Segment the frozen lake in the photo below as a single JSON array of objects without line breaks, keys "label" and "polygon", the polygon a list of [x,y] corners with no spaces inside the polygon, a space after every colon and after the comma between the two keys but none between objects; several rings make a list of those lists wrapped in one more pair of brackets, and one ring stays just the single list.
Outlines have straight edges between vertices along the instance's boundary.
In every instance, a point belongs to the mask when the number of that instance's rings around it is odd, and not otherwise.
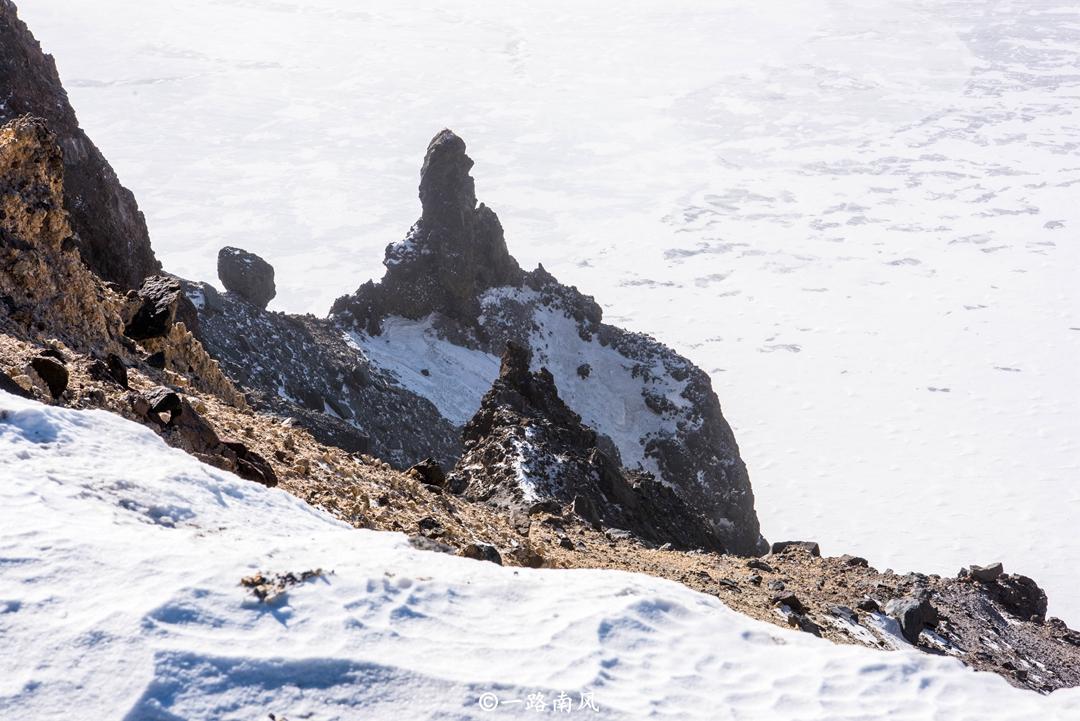
[{"label": "frozen lake", "polygon": [[750,470],[764,533],[769,539],[815,538],[827,554],[858,553],[880,567],[954,574],[962,564],[998,561],[1041,582],[1050,595],[1050,612],[1080,624],[1080,597],[1074,579],[1080,550],[1080,139],[1080,5],[994,0],[963,2],[445,2],[435,9],[409,2],[332,0],[23,0],[20,12],[57,63],[83,125],[140,200],[159,258],[176,274],[215,282],[216,250],[227,243],[260,253],[275,265],[280,293],[272,308],[325,314],[332,299],[381,274],[382,248],[403,235],[420,211],[415,188],[425,144],[442,127],[451,127],[469,142],[479,197],[500,214],[512,253],[528,268],[540,261],[559,278],[596,295],[611,322],[654,334],[709,370]]}]

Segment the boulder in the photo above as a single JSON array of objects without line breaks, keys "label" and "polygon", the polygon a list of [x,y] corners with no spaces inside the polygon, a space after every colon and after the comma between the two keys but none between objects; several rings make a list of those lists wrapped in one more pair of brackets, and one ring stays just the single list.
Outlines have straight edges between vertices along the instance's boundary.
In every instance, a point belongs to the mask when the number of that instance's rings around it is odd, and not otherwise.
[{"label": "boulder", "polygon": [[147,278],[137,292],[137,306],[124,330],[126,336],[137,341],[164,336],[168,334],[176,318],[179,305],[187,300],[182,290],[180,281],[175,278],[157,275]]},{"label": "boulder", "polygon": [[993,583],[997,578],[1003,574],[1003,565],[999,562],[986,566],[973,565],[969,568],[961,570],[960,577],[969,577],[982,583]]},{"label": "boulder", "polygon": [[917,645],[920,634],[925,626],[936,626],[938,622],[938,612],[930,602],[928,594],[920,594],[889,601],[886,605],[885,612],[899,623],[904,638],[912,644]]},{"label": "boulder", "polygon": [[91,377],[95,380],[114,383],[123,388],[128,388],[128,381],[127,368],[123,361],[116,354],[108,354],[105,360],[97,359],[91,362],[88,371]]},{"label": "boulder", "polygon": [[992,583],[985,586],[987,593],[999,603],[1011,614],[1022,620],[1041,623],[1045,620],[1048,600],[1045,591],[1039,587],[1033,579],[1019,574],[1009,574],[1000,576]]},{"label": "boulder", "polygon": [[32,398],[34,395],[17,383],[12,377],[5,372],[0,371],[0,390],[24,398]]},{"label": "boulder", "polygon": [[224,247],[219,251],[217,265],[219,278],[227,291],[235,293],[260,309],[265,309],[268,304],[276,295],[275,276],[273,267],[259,256],[236,247]]},{"label": "boulder", "polygon": [[459,555],[476,560],[486,561],[502,565],[502,559],[500,554],[496,548],[489,544],[476,542],[468,545],[462,549]]},{"label": "boulder", "polygon": [[67,387],[69,380],[69,374],[63,362],[49,355],[42,354],[30,360],[30,365],[37,374],[47,385],[51,394],[54,399],[59,399]]},{"label": "boulder", "polygon": [[274,487],[279,483],[276,475],[269,463],[260,455],[246,446],[243,442],[232,438],[222,438],[221,443],[235,454],[237,461],[237,467],[236,474],[242,478],[256,482],[268,487]]},{"label": "boulder", "polygon": [[446,485],[446,475],[439,463],[433,458],[429,457],[412,466],[406,471],[406,475],[424,484],[441,488]]}]

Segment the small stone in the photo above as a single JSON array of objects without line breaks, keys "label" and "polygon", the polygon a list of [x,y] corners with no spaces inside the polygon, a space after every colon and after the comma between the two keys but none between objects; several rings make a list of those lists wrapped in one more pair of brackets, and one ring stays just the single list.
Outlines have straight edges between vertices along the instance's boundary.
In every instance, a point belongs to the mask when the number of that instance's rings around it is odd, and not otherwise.
[{"label": "small stone", "polygon": [[760,559],[752,558],[746,562],[747,567],[753,569],[771,573],[775,572],[775,570],[771,565]]},{"label": "small stone", "polygon": [[545,513],[555,515],[560,515],[562,511],[561,505],[556,501],[552,499],[547,499],[532,504],[528,509],[528,515],[533,516],[541,513]]},{"label": "small stone", "polygon": [[987,566],[971,565],[968,571],[967,575],[977,581],[984,583],[992,583],[1003,575],[1003,566],[1001,562],[997,562]]},{"label": "small stone", "polygon": [[749,583],[756,586],[761,584],[763,580],[762,576],[758,574],[752,574],[747,579]]},{"label": "small stone", "polygon": [[582,380],[586,379],[590,376],[591,372],[591,367],[589,363],[585,363],[578,366],[577,370],[577,374]]},{"label": "small stone", "polygon": [[30,360],[30,365],[46,384],[53,398],[58,400],[67,388],[69,380],[69,374],[63,363],[53,357],[45,355],[40,355]]},{"label": "small stone", "polygon": [[418,521],[418,526],[422,534],[430,538],[435,538],[443,535],[445,531],[439,521],[432,517],[424,517]]},{"label": "small stone", "polygon": [[847,554],[845,554],[839,557],[840,562],[849,567],[868,567],[868,561],[864,558]]},{"label": "small stone", "polygon": [[868,597],[859,601],[857,605],[857,609],[867,612],[876,612],[880,611],[880,607],[877,601]]},{"label": "small stone", "polygon": [[770,590],[779,591],[783,591],[786,587],[784,582],[780,580],[773,580],[768,583],[767,586]]},{"label": "small stone", "polygon": [[791,549],[795,549],[804,551],[815,557],[820,557],[820,549],[818,543],[809,541],[783,541],[773,543],[771,549],[771,553],[776,554],[783,553]]},{"label": "small stone", "polygon": [[790,592],[784,592],[773,596],[772,601],[773,605],[781,605],[786,606],[795,613],[800,614],[806,613],[807,609],[794,593]]},{"label": "small stone", "polygon": [[484,543],[475,542],[469,544],[463,548],[459,554],[464,557],[476,560],[492,562],[498,565],[502,565],[502,559],[500,554],[494,546]]},{"label": "small stone", "polygon": [[17,382],[7,373],[0,371],[0,390],[24,398],[32,398],[33,394]]}]

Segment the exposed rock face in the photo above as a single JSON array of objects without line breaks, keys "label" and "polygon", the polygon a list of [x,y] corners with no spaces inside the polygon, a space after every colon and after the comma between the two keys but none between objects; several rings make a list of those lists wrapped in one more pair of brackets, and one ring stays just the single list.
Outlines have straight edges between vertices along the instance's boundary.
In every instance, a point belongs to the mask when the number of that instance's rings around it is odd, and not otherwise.
[{"label": "exposed rock face", "polygon": [[371,453],[403,469],[430,456],[448,468],[454,464],[460,449],[459,431],[428,401],[399,386],[393,377],[371,363],[346,342],[343,332],[330,321],[263,310],[232,293],[221,294],[208,284],[185,283],[185,291],[199,314],[199,337],[227,374],[247,391],[249,401],[256,409],[294,418],[322,442],[353,452]]},{"label": "exposed rock face", "polygon": [[[144,340],[166,336],[177,319],[181,306],[186,305],[190,306],[190,302],[184,294],[179,280],[168,276],[151,276],[144,281],[137,294],[137,301],[132,317],[125,326],[124,335],[134,340]],[[197,326],[190,330],[197,330]]]},{"label": "exposed rock face", "polygon": [[673,492],[649,476],[625,473],[597,446],[597,433],[581,423],[581,418],[561,401],[551,375],[545,368],[535,373],[529,372],[529,355],[526,348],[510,343],[503,356],[500,374],[476,415],[464,429],[465,452],[448,480],[451,488],[462,492],[470,499],[486,501],[521,512],[542,506],[572,504],[587,520],[630,531],[650,543],[722,551],[722,543],[706,518],[681,501]]},{"label": "exposed rock face", "polygon": [[265,309],[268,304],[276,295],[273,267],[259,256],[235,247],[224,247],[219,251],[217,265],[219,278],[227,291],[234,292],[260,309]]},{"label": "exposed rock face", "polygon": [[63,207],[64,189],[64,166],[56,138],[41,119],[21,118],[0,128],[0,320],[6,319],[21,332],[33,338],[60,338],[79,345],[87,344],[100,351],[117,351],[122,300],[89,272],[80,260],[72,230]]},{"label": "exposed rock face", "polygon": [[[509,340],[531,350],[531,369],[548,368],[567,405],[599,434],[597,442],[614,466],[651,473],[693,507],[709,515],[729,551],[760,554],[768,550],[760,531],[746,468],[707,375],[683,357],[649,337],[603,324],[601,307],[592,298],[561,284],[541,266],[524,274],[508,252],[499,221],[491,210],[477,203],[464,143],[450,131],[441,131],[430,144],[421,175],[422,216],[403,241],[386,248],[386,274],[379,284],[369,282],[334,303],[330,317],[352,333],[354,342],[386,370],[402,378],[420,374],[432,382],[416,381],[414,389],[437,404],[443,417],[452,420],[460,408],[476,408],[497,372],[496,359]],[[403,346],[423,331],[424,344],[416,343],[417,355],[380,358],[384,344]],[[450,363],[440,372],[440,362],[469,355],[466,368]],[[483,383],[468,378],[489,373]]]},{"label": "exposed rock face", "polygon": [[152,251],[144,218],[130,192],[121,185],[114,171],[97,148],[82,131],[59,78],[53,58],[45,54],[24,23],[18,18],[15,5],[9,0],[0,1],[0,125],[25,114],[44,118],[62,148],[66,177],[62,206],[70,213],[71,241],[78,249],[84,262],[100,277],[128,288],[136,288],[146,276],[161,271]]},{"label": "exposed rock face", "polygon": [[382,318],[392,315],[419,320],[434,312],[466,324],[473,324],[480,313],[480,296],[483,291],[499,286],[520,284],[523,274],[517,263],[509,254],[497,215],[486,206],[477,204],[473,180],[469,174],[474,162],[465,154],[465,143],[450,130],[442,130],[429,144],[421,172],[420,193],[422,216],[410,230],[405,240],[387,247],[384,263],[387,269],[381,284],[364,284],[353,297],[338,299],[331,313],[351,310],[356,323],[377,333]]}]

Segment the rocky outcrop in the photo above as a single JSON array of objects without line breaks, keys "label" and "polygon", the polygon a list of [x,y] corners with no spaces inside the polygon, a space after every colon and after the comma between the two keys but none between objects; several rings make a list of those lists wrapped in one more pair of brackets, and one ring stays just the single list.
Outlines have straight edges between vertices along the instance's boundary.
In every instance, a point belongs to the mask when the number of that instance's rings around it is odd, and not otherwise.
[{"label": "rocky outcrop", "polygon": [[481,203],[478,207],[473,180],[469,174],[474,162],[466,155],[465,143],[450,130],[443,130],[434,137],[428,147],[421,172],[419,192],[423,213],[403,241],[387,246],[385,259],[386,273],[380,284],[366,283],[352,296],[338,299],[331,314],[349,313],[353,322],[377,334],[382,318],[394,315],[412,319],[423,318],[434,312],[471,326],[480,314],[480,296],[486,290],[499,286],[520,284],[523,273],[508,251],[501,226],[495,213]]},{"label": "rocky outcrop", "polygon": [[56,135],[66,173],[62,206],[70,213],[71,234],[68,241],[80,252],[83,261],[99,276],[127,288],[137,288],[145,277],[160,271],[160,266],[152,251],[144,218],[131,192],[121,185],[114,171],[98,149],[82,130],[61,84],[53,58],[45,54],[24,23],[18,18],[15,5],[9,0],[0,1],[0,125],[27,114],[42,118]]},{"label": "rocky outcrop", "polygon": [[62,155],[55,136],[41,119],[21,118],[0,128],[0,322],[5,321],[20,333],[36,339],[60,338],[74,345],[86,345],[102,353],[119,352],[121,298],[87,270],[80,259],[72,229],[63,206],[64,190],[64,169]]},{"label": "rocky outcrop", "polygon": [[[495,212],[478,203],[463,140],[444,129],[429,144],[420,180],[422,215],[402,242],[388,246],[385,258],[386,273],[380,283],[366,282],[353,295],[337,299],[330,316],[351,333],[356,344],[377,356],[385,344],[400,344],[423,330],[426,342],[413,346],[430,357],[392,357],[379,362],[385,370],[400,377],[437,372],[440,359],[460,357],[462,348],[492,360],[465,370],[490,369],[489,383],[495,379],[496,359],[509,340],[532,351],[531,369],[548,368],[566,404],[598,433],[598,442],[614,466],[651,474],[691,506],[707,514],[729,550],[740,553],[764,553],[768,548],[760,532],[747,470],[707,375],[687,360],[650,337],[603,324],[601,308],[593,298],[560,283],[541,266],[526,274],[511,257]],[[436,403],[445,419],[460,408],[478,408],[487,385],[467,383],[460,373],[416,384],[418,392]]]},{"label": "rocky outcrop", "polygon": [[219,251],[217,263],[218,276],[227,291],[233,292],[250,302],[259,309],[265,309],[268,304],[276,295],[273,267],[259,256],[235,247],[224,247]]},{"label": "rocky outcrop", "polygon": [[446,467],[453,466],[460,449],[459,430],[441,416],[433,404],[400,386],[392,375],[372,364],[348,342],[343,331],[333,322],[308,315],[291,315],[263,310],[235,293],[220,293],[207,283],[185,283],[185,292],[199,315],[199,338],[232,380],[245,390],[249,402],[258,410],[293,419],[321,441],[352,452],[371,453],[402,469],[431,456]]},{"label": "rocky outcrop", "polygon": [[528,514],[529,508],[570,506],[588,522],[631,532],[648,543],[722,551],[722,543],[709,521],[649,475],[626,473],[598,447],[598,436],[560,399],[551,374],[545,369],[530,373],[528,350],[510,342],[503,356],[500,374],[474,418],[466,425],[464,433],[465,452],[448,479],[451,488],[471,499],[490,503]]}]

